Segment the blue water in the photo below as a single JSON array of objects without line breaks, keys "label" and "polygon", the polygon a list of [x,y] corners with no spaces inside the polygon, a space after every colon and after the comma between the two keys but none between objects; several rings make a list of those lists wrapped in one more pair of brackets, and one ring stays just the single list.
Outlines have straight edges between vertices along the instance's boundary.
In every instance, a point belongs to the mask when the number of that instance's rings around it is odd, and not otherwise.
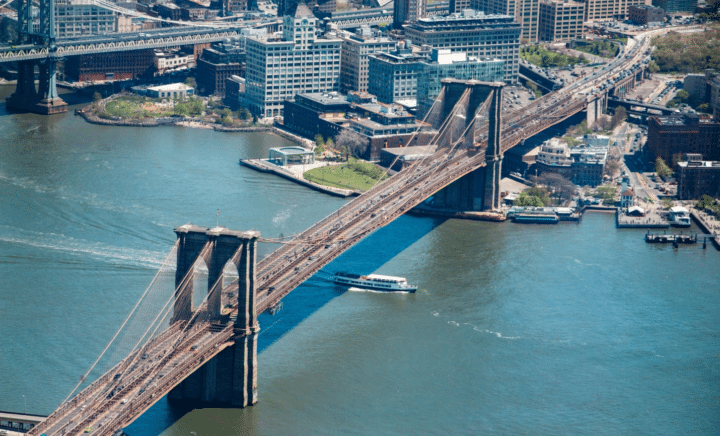
[{"label": "blue water", "polygon": [[[501,224],[404,216],[368,237],[325,269],[401,275],[420,287],[416,294],[353,293],[315,276],[287,297],[278,315],[262,315],[259,345],[259,404],[247,409],[184,410],[163,400],[127,429],[129,435],[212,435],[599,434],[718,434],[720,430],[720,297],[720,254],[713,247],[645,245],[642,230],[615,230],[613,215],[587,213],[582,223],[551,226]],[[75,116],[7,115],[0,106],[0,387],[0,410],[23,411],[25,396],[28,412],[47,414],[59,404],[98,355],[153,276],[174,243],[173,227],[188,222],[211,227],[220,208],[220,224],[237,229],[255,228],[268,236],[294,234],[345,202],[236,165],[240,157],[263,157],[271,146],[286,144],[281,138],[260,134],[230,134],[179,128],[110,128],[90,125]],[[263,243],[261,256],[274,248]]]}]

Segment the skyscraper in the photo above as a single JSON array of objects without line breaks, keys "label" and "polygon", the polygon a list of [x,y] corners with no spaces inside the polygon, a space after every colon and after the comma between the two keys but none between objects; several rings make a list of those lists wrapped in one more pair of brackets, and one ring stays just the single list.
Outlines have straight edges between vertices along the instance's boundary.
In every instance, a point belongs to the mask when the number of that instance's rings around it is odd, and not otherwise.
[{"label": "skyscraper", "polygon": [[393,19],[395,28],[401,28],[403,24],[416,22],[419,19],[426,16],[426,0],[394,0],[394,12]]}]

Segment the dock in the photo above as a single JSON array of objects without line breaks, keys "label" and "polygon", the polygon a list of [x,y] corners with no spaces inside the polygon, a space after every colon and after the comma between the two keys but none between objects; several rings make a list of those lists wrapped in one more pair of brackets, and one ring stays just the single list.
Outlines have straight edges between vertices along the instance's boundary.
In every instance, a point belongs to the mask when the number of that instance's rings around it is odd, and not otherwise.
[{"label": "dock", "polygon": [[698,235],[682,234],[669,234],[665,233],[661,234],[651,234],[648,230],[648,232],[645,236],[645,241],[648,243],[672,243],[676,245],[681,243],[684,244],[692,244],[697,243],[698,239]]}]

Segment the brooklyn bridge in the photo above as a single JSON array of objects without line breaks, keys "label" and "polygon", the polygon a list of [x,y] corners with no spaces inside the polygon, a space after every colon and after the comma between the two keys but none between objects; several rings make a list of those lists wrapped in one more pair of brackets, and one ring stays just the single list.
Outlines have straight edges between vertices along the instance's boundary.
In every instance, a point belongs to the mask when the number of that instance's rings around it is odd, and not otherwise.
[{"label": "brooklyn bridge", "polygon": [[[648,32],[629,40],[623,52],[602,70],[506,115],[501,113],[503,84],[445,79],[441,93],[425,119],[437,133],[429,145],[427,155],[343,206],[338,210],[291,239],[262,260],[256,260],[256,245],[263,238],[256,232],[234,231],[220,227],[204,228],[189,224],[175,228],[178,240],[172,250],[175,257],[175,290],[155,319],[162,321],[148,326],[144,342],[139,342],[126,357],[76,395],[70,396],[45,420],[30,431],[31,435],[78,435],[89,430],[92,434],[111,435],[120,432],[164,396],[191,401],[224,403],[236,407],[250,406],[258,400],[257,357],[258,314],[276,309],[286,295],[356,243],[448,186],[458,186],[471,210],[491,211],[499,207],[499,184],[503,153],[520,142],[582,111],[592,118],[603,108],[608,91],[600,92],[597,86],[624,71],[637,72],[642,70],[652,33]],[[205,264],[208,272],[207,294],[199,307],[193,307],[194,274],[199,264]],[[237,273],[237,280],[223,287],[224,273],[229,267]]]}]

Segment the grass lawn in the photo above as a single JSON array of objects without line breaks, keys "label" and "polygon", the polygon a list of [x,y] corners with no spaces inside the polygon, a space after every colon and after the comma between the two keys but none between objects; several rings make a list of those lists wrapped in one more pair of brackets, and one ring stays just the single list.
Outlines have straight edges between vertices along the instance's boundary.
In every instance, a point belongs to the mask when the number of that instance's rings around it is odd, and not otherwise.
[{"label": "grass lawn", "polygon": [[109,115],[130,118],[158,117],[165,116],[169,116],[173,115],[173,107],[163,108],[154,105],[152,100],[137,96],[121,96],[111,101],[106,104],[105,110]]},{"label": "grass lawn", "polygon": [[371,188],[381,177],[384,181],[387,177],[375,165],[368,163],[363,163],[355,162],[353,163],[321,167],[310,170],[304,173],[305,179],[322,185],[355,190],[363,192]]}]

